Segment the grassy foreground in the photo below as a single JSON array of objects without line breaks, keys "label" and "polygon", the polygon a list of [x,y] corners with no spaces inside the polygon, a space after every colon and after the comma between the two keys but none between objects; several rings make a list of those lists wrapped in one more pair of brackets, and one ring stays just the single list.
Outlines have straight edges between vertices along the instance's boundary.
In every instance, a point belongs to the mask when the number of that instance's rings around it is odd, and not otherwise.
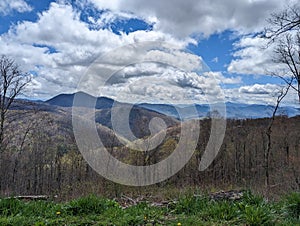
[{"label": "grassy foreground", "polygon": [[175,202],[171,202],[166,206],[163,207],[151,206],[151,203],[143,202],[133,206],[123,209],[116,201],[92,195],[63,203],[58,203],[50,201],[22,201],[14,199],[0,199],[0,225],[33,225],[37,226],[48,225],[292,225],[300,225],[300,193],[293,193],[276,202],[267,202],[263,197],[254,195],[250,192],[246,192],[241,200],[235,201],[214,201],[205,196],[184,195]]}]

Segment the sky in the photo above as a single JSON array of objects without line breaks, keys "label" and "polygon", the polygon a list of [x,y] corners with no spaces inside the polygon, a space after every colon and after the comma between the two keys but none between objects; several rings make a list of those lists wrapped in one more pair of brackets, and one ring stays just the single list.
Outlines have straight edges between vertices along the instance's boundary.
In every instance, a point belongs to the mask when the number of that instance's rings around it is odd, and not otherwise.
[{"label": "sky", "polygon": [[[285,66],[273,63],[274,47],[264,48],[268,43],[259,35],[267,25],[267,19],[272,13],[282,11],[288,4],[293,5],[297,0],[284,1],[278,0],[156,0],[151,1],[141,0],[56,0],[1,0],[0,5],[0,45],[1,53],[15,60],[21,68],[31,74],[32,80],[25,93],[26,98],[46,100],[61,93],[72,93],[80,90],[88,92],[96,96],[107,96],[125,102],[177,103],[179,104],[217,102],[221,101],[254,104],[274,104],[279,91],[284,87],[284,82],[278,78],[271,76],[271,72],[278,70]],[[291,91],[285,99],[284,105],[297,105],[297,95]]]}]

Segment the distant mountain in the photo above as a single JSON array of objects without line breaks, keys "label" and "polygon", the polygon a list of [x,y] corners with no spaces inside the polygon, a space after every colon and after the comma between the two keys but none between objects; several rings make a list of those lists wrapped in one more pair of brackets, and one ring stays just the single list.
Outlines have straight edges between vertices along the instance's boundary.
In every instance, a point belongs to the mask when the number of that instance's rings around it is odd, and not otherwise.
[{"label": "distant mountain", "polygon": [[47,103],[49,103],[47,104],[63,107],[72,107],[73,105],[73,101],[75,94],[60,94],[44,102]]},{"label": "distant mountain", "polygon": [[[87,101],[96,101],[95,109],[104,109],[111,108],[114,102],[114,100],[106,97],[101,97],[97,98],[93,96],[83,92],[79,92],[75,94],[77,94],[79,99],[81,99],[84,103]],[[75,93],[73,94],[60,94],[44,102],[50,105],[58,106],[63,107],[71,107],[74,105],[73,104]]]},{"label": "distant mountain", "polygon": [[[138,110],[144,114],[146,112],[140,110],[143,109],[161,114],[178,119],[182,120],[200,118],[208,117],[210,114],[210,107],[208,104],[198,105],[200,104],[192,105],[180,105],[158,104],[141,103],[133,106],[136,111]],[[243,119],[250,118],[254,119],[259,118],[271,117],[273,112],[274,106],[268,105],[251,104],[247,104],[227,102],[226,105],[226,118]],[[101,124],[106,125],[103,122],[104,118],[110,117],[110,111],[115,101],[120,106],[130,106],[129,104],[117,102],[112,99],[105,97],[99,97],[97,98],[82,92],[78,93],[80,99],[81,97],[83,101],[96,101],[95,108],[101,110],[105,109],[109,109],[104,116],[104,112],[101,113],[102,120]],[[62,107],[72,107],[75,94],[61,94],[44,102],[50,105]],[[300,115],[300,108],[297,108],[285,106],[286,107],[280,107],[277,112],[277,115],[285,115],[289,117]],[[110,127],[108,124],[106,126]],[[135,114],[136,116],[139,114]]]},{"label": "distant mountain", "polygon": [[179,115],[175,107],[171,105],[161,104],[152,104],[144,103],[136,105],[143,108],[150,110],[155,111],[162,114],[174,117],[178,119],[179,119]]},{"label": "distant mountain", "polygon": [[[258,118],[271,117],[273,113],[274,109],[274,106],[268,105],[262,105],[254,104],[250,105],[244,104],[232,103],[228,102],[230,103],[226,103],[227,115],[228,118],[251,118],[255,119]],[[286,106],[282,107],[278,107],[280,108],[277,110],[277,115],[285,115],[289,117],[294,117],[292,116],[300,115],[300,108],[297,108]]]},{"label": "distant mountain", "polygon": [[[174,117],[178,119],[185,119],[202,118],[207,116],[209,112],[209,106],[207,105],[194,105],[196,106],[188,105],[184,106],[174,105],[154,104],[142,103],[137,106],[142,107],[146,109],[155,111],[160,113],[163,114]],[[197,112],[195,112],[195,107],[196,109]]]},{"label": "distant mountain", "polygon": [[[168,115],[177,118],[186,119],[201,118],[206,117],[210,115],[210,107],[206,104],[202,105],[186,106],[182,106],[158,104],[152,104],[145,103],[137,105],[147,109],[156,111],[162,114]],[[259,118],[271,117],[275,106],[267,105],[249,104],[245,104],[226,102],[226,117],[228,118],[243,119],[250,118],[254,119]],[[289,107],[288,106],[284,107],[279,107],[278,112],[277,110],[277,115],[285,115],[289,117],[294,117],[292,116],[300,115],[300,108]],[[191,108],[196,108],[197,112],[191,110]]]},{"label": "distant mountain", "polygon": [[[82,92],[76,93],[76,94],[81,103],[91,102],[92,103],[96,102],[95,109],[96,109],[95,114],[95,121],[101,125],[113,130],[111,115],[112,111],[112,107],[115,103],[114,111],[120,112],[115,115],[118,124],[123,124],[124,121],[123,116],[121,113],[125,108],[130,109],[129,118],[129,127],[135,137],[141,138],[147,136],[151,134],[149,127],[150,121],[154,118],[161,118],[164,122],[167,128],[171,127],[179,123],[177,119],[170,115],[160,113],[154,110],[144,108],[140,106],[117,102],[112,99],[104,97],[99,97],[97,98]],[[72,107],[75,94],[61,94],[44,102],[49,106],[67,108]],[[118,132],[118,134],[130,140],[127,135],[128,135],[125,128],[123,131]],[[153,125],[160,127],[159,122],[158,125]],[[160,128],[151,128],[155,130]],[[90,117],[94,117],[94,116],[87,116]],[[84,104],[81,106],[85,106]]]}]

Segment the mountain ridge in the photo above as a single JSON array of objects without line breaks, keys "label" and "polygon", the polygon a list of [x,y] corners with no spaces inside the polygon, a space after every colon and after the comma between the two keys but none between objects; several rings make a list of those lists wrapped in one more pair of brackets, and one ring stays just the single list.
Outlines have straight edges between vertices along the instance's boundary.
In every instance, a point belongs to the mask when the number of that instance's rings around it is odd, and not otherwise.
[{"label": "mountain ridge", "polygon": [[[133,104],[134,107],[137,107],[152,111],[172,117],[183,120],[210,117],[210,106],[207,104],[183,105],[178,105],[145,103],[141,103],[139,104]],[[270,105],[258,104],[249,104],[241,103],[225,102],[226,110],[226,118],[242,119],[253,118],[251,119],[271,117],[275,106]],[[81,96],[89,98],[94,98],[95,103],[95,109],[111,109],[115,102],[121,105],[128,106],[132,105],[128,103],[122,103],[107,97],[95,97],[90,95],[83,92],[77,92],[79,93],[67,94],[60,94],[48,100],[44,101],[44,103],[54,106],[65,107],[72,107],[75,94],[79,94]],[[287,106],[282,106],[277,110],[277,115],[284,115],[290,117],[300,115],[300,108],[293,107]],[[197,114],[191,112],[191,108],[196,108]],[[181,116],[176,109],[180,109]]]}]

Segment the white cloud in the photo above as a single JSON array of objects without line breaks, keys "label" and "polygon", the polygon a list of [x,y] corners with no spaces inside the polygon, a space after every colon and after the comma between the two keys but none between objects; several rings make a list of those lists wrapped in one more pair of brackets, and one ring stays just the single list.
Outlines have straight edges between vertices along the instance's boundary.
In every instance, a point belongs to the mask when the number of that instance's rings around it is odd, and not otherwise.
[{"label": "white cloud", "polygon": [[146,102],[159,103],[176,103],[180,104],[187,103],[202,103],[222,101],[222,91],[217,81],[207,75],[200,75],[193,73],[184,72],[174,69],[172,70],[168,70],[160,74],[156,74],[129,78],[120,83],[100,87],[101,93],[122,101],[134,103]]},{"label": "white cloud", "polygon": [[224,76],[221,72],[208,72],[213,75],[216,80],[221,84],[221,83],[224,84],[241,84],[242,82],[242,78],[240,76],[236,76],[228,77]]},{"label": "white cloud", "polygon": [[[200,1],[196,0],[188,0],[184,1],[180,0],[149,1],[143,0],[129,0],[125,1],[119,0],[110,1],[96,0],[89,0],[101,9],[107,9],[131,12],[149,21],[157,21],[156,27],[154,28],[174,35],[177,37],[186,37],[192,34],[197,34],[202,33],[207,36],[214,33],[223,31],[228,29],[238,31],[242,33],[247,33],[259,31],[266,25],[266,15],[270,15],[271,12],[281,9],[286,3],[280,0],[224,0],[204,0]],[[296,0],[292,0],[290,1],[296,3]]]},{"label": "white cloud", "polygon": [[[268,84],[256,84],[245,86],[243,86],[239,88],[228,89],[224,89],[223,92],[224,92],[226,97],[226,101],[251,104],[257,104],[276,105],[276,101],[279,94],[285,87],[280,85],[272,84],[266,83]],[[298,102],[296,93],[294,90],[290,89],[287,95],[281,105],[294,106],[298,107]]]},{"label": "white cloud", "polygon": [[227,69],[231,73],[245,74],[254,75],[263,75],[278,71],[283,69],[283,66],[279,64],[274,62],[274,46],[268,44],[268,40],[258,37],[252,37],[244,36],[237,42],[234,45],[237,50],[233,54],[234,59],[230,63]]},{"label": "white cloud", "polygon": [[119,10],[121,2],[120,0],[115,0],[105,1],[99,0],[101,1],[95,0],[91,0],[91,2],[95,4],[98,7],[102,9],[106,9],[115,10],[113,11]]},{"label": "white cloud", "polygon": [[14,11],[16,11],[20,13],[27,12],[28,12],[32,11],[32,7],[23,0],[1,0],[0,3],[0,14],[6,15]]},{"label": "white cloud", "polygon": [[[218,72],[208,72],[202,58],[196,55],[182,51],[189,43],[197,44],[189,35],[202,33],[207,35],[227,29],[231,29],[241,32],[257,31],[264,26],[264,19],[269,12],[279,8],[284,4],[280,1],[274,0],[248,1],[244,0],[224,1],[218,0],[210,1],[206,0],[202,2],[189,0],[184,2],[179,0],[167,1],[148,1],[138,0],[118,1],[93,1],[99,8],[114,10],[104,12],[99,18],[89,17],[88,22],[83,22],[80,18],[80,10],[74,8],[69,4],[62,2],[51,3],[49,9],[39,14],[36,22],[23,21],[11,27],[9,32],[0,36],[0,45],[2,53],[11,56],[27,71],[34,71],[39,75],[33,77],[33,82],[29,85],[30,94],[38,98],[48,98],[53,95],[64,92],[74,92],[81,77],[96,57],[102,55],[100,68],[106,72],[116,73],[106,85],[96,89],[96,93],[112,97],[119,100],[129,102],[137,100],[151,102],[171,102],[176,103],[218,101],[224,97],[220,84],[242,84],[242,77],[227,77]],[[234,54],[235,58],[228,67],[229,72],[248,74],[264,74],[271,63],[268,50],[261,49],[261,39],[244,36],[236,45],[237,50]],[[104,26],[119,18],[126,19],[131,18],[143,18],[150,22],[156,22],[154,30],[150,31],[139,30],[128,34],[124,33],[117,35]],[[226,89],[225,93],[227,97],[233,99],[238,97],[247,103],[251,97],[255,101],[271,102],[268,91],[270,87],[257,86],[251,87],[244,86],[239,89]],[[166,48],[153,46],[153,41],[170,43]],[[96,84],[94,80],[89,80],[85,85],[94,88]],[[116,48],[129,44],[123,51],[116,51]],[[97,75],[99,67],[92,72]],[[96,29],[91,30],[91,23]],[[18,0],[14,2],[23,2]]]},{"label": "white cloud", "polygon": [[[51,3],[49,9],[39,14],[39,18],[37,22],[24,21],[12,26],[8,32],[0,36],[0,40],[1,52],[13,58],[27,71],[35,71],[39,75],[35,77],[30,89],[44,99],[62,92],[74,92],[80,77],[96,57],[106,52],[111,51],[120,46],[139,42],[150,41],[165,41],[181,49],[193,40],[189,38],[185,40],[179,40],[168,34],[158,31],[139,31],[118,35],[107,29],[92,30],[86,22],[81,21],[79,12],[70,5],[66,5],[61,3]],[[180,61],[184,65],[190,66],[190,61],[195,59],[199,61],[199,57],[193,56],[194,59],[187,58],[188,55],[183,55]],[[149,59],[155,59],[154,55],[149,54]],[[33,87],[36,83],[36,88]]]},{"label": "white cloud", "polygon": [[271,94],[278,93],[278,92],[280,89],[281,88],[277,85],[273,84],[255,84],[251,86],[243,86],[239,88],[239,93],[254,94]]},{"label": "white cloud", "polygon": [[[211,0],[206,0],[202,1],[192,0],[183,1],[179,0],[155,1],[131,0],[125,1],[118,0],[112,10],[124,11],[133,13],[147,20],[156,22],[154,29],[166,32],[180,38],[195,35],[203,34],[206,36],[226,30],[231,30],[236,31],[237,37],[241,38],[239,42],[235,43],[235,47],[233,56],[234,58],[228,66],[228,72],[246,75],[254,75],[257,79],[261,75],[270,74],[276,71],[278,73],[284,73],[282,65],[273,63],[273,47],[266,48],[266,41],[257,37],[253,38],[246,35],[250,33],[261,32],[267,24],[266,19],[269,15],[275,11],[279,11],[286,7],[287,2],[276,0]],[[220,77],[217,79],[222,80],[223,84],[242,84],[242,77]],[[100,8],[109,8],[104,1],[98,0],[89,0],[96,4]],[[239,97],[246,102],[249,101],[249,97],[245,98],[245,94]],[[290,0],[289,4],[297,4],[297,0]],[[215,58],[212,62],[217,62],[219,58]],[[233,94],[230,98],[236,98]],[[255,94],[246,94],[249,95],[257,95]],[[261,97],[257,99],[263,100]]]},{"label": "white cloud", "polygon": [[[178,50],[177,50],[170,52],[166,52],[158,50],[153,50],[149,51],[145,59],[145,60],[161,62],[168,62],[169,65],[175,66],[181,69],[190,71],[197,70],[203,70],[204,65],[202,65],[203,60],[202,59],[202,58],[196,55],[185,52]],[[179,59],[181,60],[179,62],[178,58]]]},{"label": "white cloud", "polygon": [[214,73],[203,70],[201,58],[168,45],[158,42],[147,42],[123,47],[115,50],[100,58],[90,67],[80,85],[79,89],[97,96],[105,95],[120,101],[133,103],[146,102],[192,103],[202,103],[222,101],[223,96],[220,84],[222,78],[220,74],[217,79]]},{"label": "white cloud", "polygon": [[216,57],[212,59],[212,62],[217,63],[218,63],[219,59],[220,58]]}]

